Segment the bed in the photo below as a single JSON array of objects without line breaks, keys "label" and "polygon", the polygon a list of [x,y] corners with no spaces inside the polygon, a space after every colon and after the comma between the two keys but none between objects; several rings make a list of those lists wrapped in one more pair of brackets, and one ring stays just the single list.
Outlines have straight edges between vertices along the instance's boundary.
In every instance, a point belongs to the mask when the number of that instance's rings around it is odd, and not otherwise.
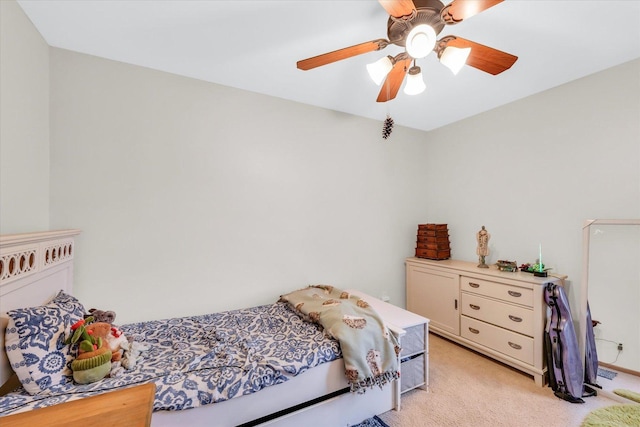
[{"label": "bed", "polygon": [[[27,393],[14,392],[0,399],[0,406],[6,409],[3,415],[19,412],[38,405],[44,406],[81,398],[97,393],[142,383],[156,382],[156,394],[152,425],[167,426],[185,423],[190,425],[241,426],[265,425],[282,426],[307,425],[351,425],[377,414],[399,407],[399,388],[395,380],[386,386],[369,388],[363,394],[350,392],[349,385],[345,377],[345,366],[339,345],[311,323],[298,319],[285,302],[276,303],[248,309],[180,319],[167,319],[165,323],[155,328],[171,335],[171,323],[186,323],[190,332],[206,330],[208,324],[218,325],[236,321],[239,315],[242,319],[254,318],[253,322],[241,322],[250,325],[261,324],[268,333],[270,319],[280,319],[279,324],[289,324],[290,328],[302,330],[310,339],[315,350],[312,357],[302,349],[294,359],[308,359],[308,364],[289,364],[281,369],[271,369],[274,362],[259,351],[270,346],[259,339],[250,341],[256,345],[241,345],[244,364],[256,365],[256,361],[268,360],[251,379],[237,383],[239,389],[224,395],[195,393],[196,397],[169,400],[167,394],[176,394],[170,385],[171,379],[196,387],[199,379],[167,374],[162,382],[157,379],[157,372],[163,366],[156,366],[156,374],[151,371],[137,372],[137,379],[119,383],[118,377],[105,379],[99,385],[89,384],[79,392],[70,392],[62,386],[49,396],[37,398],[38,404],[28,406],[21,401]],[[8,319],[5,313],[10,310],[39,306],[59,298],[63,307],[70,306],[70,310],[77,309],[73,302],[73,261],[75,253],[74,240],[80,230],[62,230],[49,232],[0,236],[0,348],[6,348],[4,340]],[[212,360],[176,357],[176,363],[193,365],[193,371],[202,371],[218,367]],[[10,379],[13,373],[4,350],[0,355],[0,385]],[[124,325],[123,331],[136,339],[143,333],[140,324]],[[224,335],[234,327],[230,326],[228,331],[217,327],[218,341],[229,342],[235,340]],[[158,349],[153,345],[145,359],[151,360]],[[391,328],[393,335],[401,335],[405,332],[398,328]],[[260,391],[246,394],[242,391],[249,387]],[[177,327],[173,335],[183,333],[185,328]],[[191,354],[188,348],[177,348],[185,354]],[[268,376],[266,371],[278,371],[274,376]],[[163,338],[159,335],[153,343],[162,342]],[[173,402],[162,407],[162,400]],[[14,405],[7,405],[8,399],[13,399]],[[169,373],[172,367],[164,367]]]}]

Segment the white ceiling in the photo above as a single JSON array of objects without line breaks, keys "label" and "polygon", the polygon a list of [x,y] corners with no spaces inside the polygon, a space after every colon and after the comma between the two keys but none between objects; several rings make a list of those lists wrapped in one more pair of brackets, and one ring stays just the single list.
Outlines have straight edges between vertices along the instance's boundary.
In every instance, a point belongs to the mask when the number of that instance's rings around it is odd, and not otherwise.
[{"label": "white ceiling", "polygon": [[430,130],[625,62],[640,57],[640,1],[586,0],[508,0],[457,25],[445,27],[439,37],[452,34],[516,55],[519,59],[510,70],[495,77],[467,66],[456,77],[432,55],[419,61],[428,89],[418,96],[407,96],[401,90],[396,99],[386,103],[375,102],[379,89],[368,77],[365,66],[384,55],[400,53],[401,48],[392,45],[381,51],[369,53],[307,71],[298,70],[295,65],[298,60],[378,38],[386,38],[387,14],[376,0],[320,0],[257,0],[142,1],[90,0],[17,0],[48,44],[53,46],[159,70],[383,121],[389,112],[396,124],[418,129]]}]

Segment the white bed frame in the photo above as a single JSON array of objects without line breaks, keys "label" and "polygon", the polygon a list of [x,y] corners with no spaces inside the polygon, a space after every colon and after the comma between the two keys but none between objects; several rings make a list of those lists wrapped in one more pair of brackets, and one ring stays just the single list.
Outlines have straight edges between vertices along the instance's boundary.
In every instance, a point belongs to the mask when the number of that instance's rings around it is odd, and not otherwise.
[{"label": "white bed frame", "polygon": [[[364,394],[338,393],[348,387],[345,377],[343,360],[339,359],[316,367],[284,383],[266,388],[256,393],[185,411],[164,411],[154,412],[151,426],[173,426],[178,425],[201,426],[251,426],[256,425],[276,427],[303,426],[307,427],[346,426],[356,424],[367,418],[399,407],[398,382],[381,388],[368,389]],[[7,323],[6,312],[11,309],[41,305],[47,302],[61,290],[73,295],[73,263],[75,251],[74,240],[81,230],[65,230],[0,236],[0,349],[0,386],[13,374],[4,350],[4,334]],[[278,416],[272,417],[275,412]]]}]

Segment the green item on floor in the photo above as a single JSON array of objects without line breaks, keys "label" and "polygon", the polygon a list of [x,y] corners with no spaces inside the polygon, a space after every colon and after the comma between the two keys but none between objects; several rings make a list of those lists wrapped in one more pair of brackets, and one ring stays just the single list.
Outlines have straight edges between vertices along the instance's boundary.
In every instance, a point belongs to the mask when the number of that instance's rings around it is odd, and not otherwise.
[{"label": "green item on floor", "polygon": [[618,395],[633,401],[640,403],[640,393],[629,390],[623,389],[616,389],[615,388],[614,393]]},{"label": "green item on floor", "polygon": [[640,425],[640,405],[634,404],[628,404],[626,405],[616,405],[602,408],[592,411],[586,416],[581,425],[581,427],[636,427]]}]

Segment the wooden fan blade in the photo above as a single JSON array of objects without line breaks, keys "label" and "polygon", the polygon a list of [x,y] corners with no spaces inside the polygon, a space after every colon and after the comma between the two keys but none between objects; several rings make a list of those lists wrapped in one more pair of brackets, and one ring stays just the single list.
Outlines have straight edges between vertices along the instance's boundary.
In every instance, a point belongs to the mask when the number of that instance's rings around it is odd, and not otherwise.
[{"label": "wooden fan blade", "polygon": [[412,0],[379,0],[379,2],[389,15],[398,18],[409,15],[416,9],[414,4]]},{"label": "wooden fan blade", "polygon": [[387,76],[377,98],[377,102],[385,102],[394,99],[398,92],[412,61],[412,57],[407,57],[402,59],[397,59],[395,64]]},{"label": "wooden fan blade", "polygon": [[452,38],[446,44],[446,46],[452,46],[460,48],[471,48],[470,54],[465,64],[493,75],[496,75],[505,71],[511,67],[516,61],[518,57],[502,51],[462,38],[454,36],[448,36]]},{"label": "wooden fan blade", "polygon": [[362,54],[382,49],[390,43],[384,39],[379,39],[348,47],[299,61],[297,63],[297,68],[303,70],[307,70],[311,69]]},{"label": "wooden fan blade", "polygon": [[447,25],[455,24],[461,21],[469,18],[475,15],[500,3],[505,0],[453,0],[450,4],[444,7],[441,12],[442,19]]}]

